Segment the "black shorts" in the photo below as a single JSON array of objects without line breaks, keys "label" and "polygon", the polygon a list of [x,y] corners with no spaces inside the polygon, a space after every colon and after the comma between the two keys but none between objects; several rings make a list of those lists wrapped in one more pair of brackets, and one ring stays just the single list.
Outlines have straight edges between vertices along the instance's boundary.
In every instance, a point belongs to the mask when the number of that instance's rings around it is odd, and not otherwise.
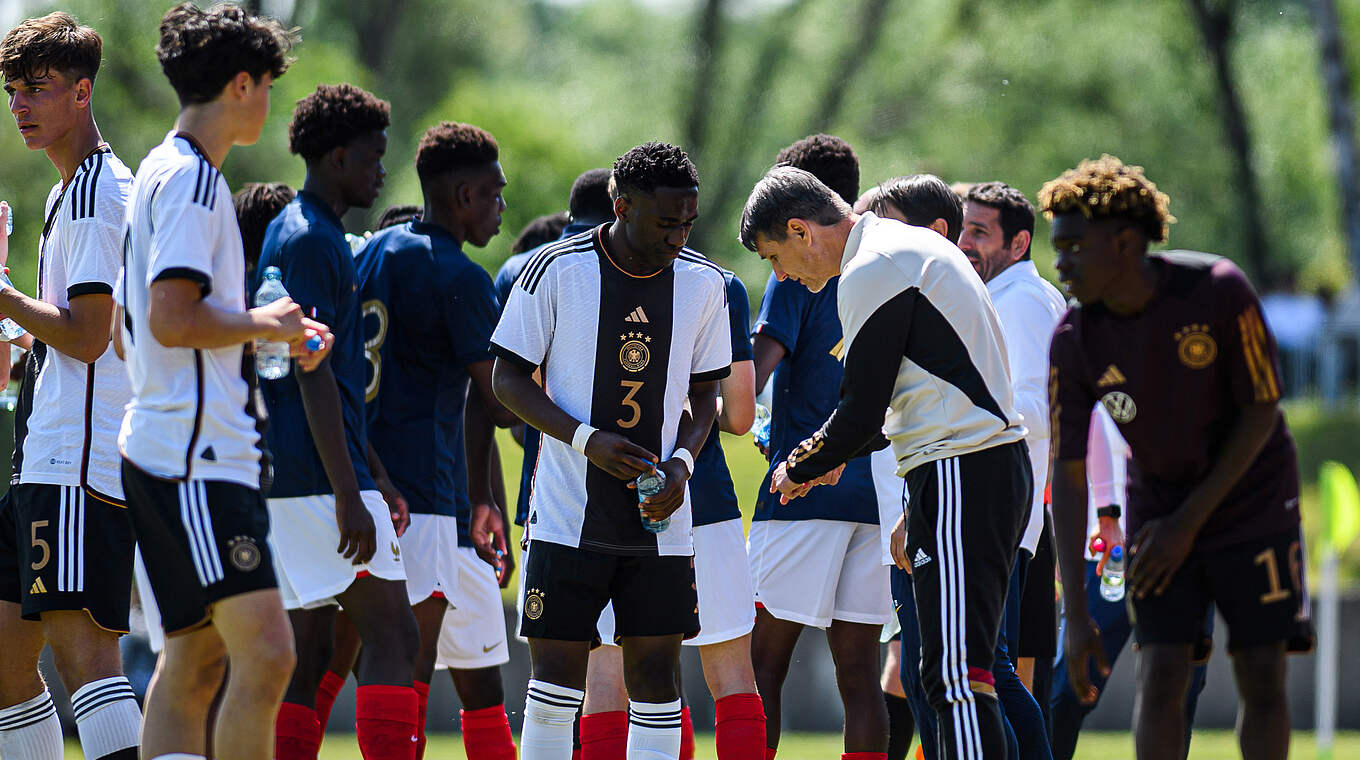
[{"label": "black shorts", "polygon": [[1057,656],[1057,614],[1055,574],[1055,561],[1051,517],[1045,507],[1043,528],[1034,556],[1029,563],[1020,605],[1020,629],[1016,652],[1017,657],[1038,658]]},{"label": "black shorts", "polygon": [[154,477],[124,459],[122,467],[122,480],[136,537],[161,614],[163,628],[168,635],[191,630],[210,622],[213,604],[225,598],[277,586],[268,543],[269,521],[265,500],[259,490],[234,482],[193,480],[185,482]]},{"label": "black shorts", "polygon": [[1129,600],[1132,620],[1137,644],[1201,644],[1205,619],[1211,604],[1215,605],[1228,626],[1228,651],[1284,641],[1294,648],[1300,632],[1309,629],[1308,610],[1300,533],[1295,529],[1208,552],[1191,554],[1161,595]]},{"label": "black shorts", "polygon": [[127,508],[88,494],[82,487],[41,484],[13,485],[0,504],[0,599],[20,604],[23,619],[37,621],[43,612],[85,610],[97,626],[120,634],[128,631],[134,540]]},{"label": "black shorts", "polygon": [[527,638],[598,642],[597,623],[603,608],[612,600],[616,619],[615,641],[632,636],[684,635],[687,639],[698,634],[700,627],[692,556],[636,556],[614,555],[542,541],[532,541],[524,571],[524,599],[520,633]]}]

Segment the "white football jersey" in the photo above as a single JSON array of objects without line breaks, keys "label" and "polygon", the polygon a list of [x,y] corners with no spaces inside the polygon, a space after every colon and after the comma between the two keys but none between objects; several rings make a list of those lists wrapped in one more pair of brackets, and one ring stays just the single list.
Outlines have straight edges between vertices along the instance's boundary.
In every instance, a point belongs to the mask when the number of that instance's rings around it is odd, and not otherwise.
[{"label": "white football jersey", "polygon": [[206,303],[225,311],[246,311],[243,247],[228,185],[201,149],[184,133],[171,133],[140,163],[128,207],[123,270],[115,295],[126,314],[121,327],[133,395],[123,421],[119,442],[123,457],[155,476],[176,479],[226,480],[257,488],[260,484],[260,438],[249,402],[253,372],[242,343],[212,350],[162,346],[151,333],[148,318],[150,286],[159,279],[186,279],[199,283]]},{"label": "white football jersey", "polygon": [[[35,341],[28,381],[33,383],[31,396],[17,412],[23,419],[16,425],[15,463],[18,483],[38,483],[87,488],[107,501],[123,501],[117,436],[130,389],[125,366],[110,345],[92,365]],[[40,240],[37,299],[66,310],[71,299],[90,294],[112,294],[121,262],[122,229],[133,173],[104,145],[83,161],[67,185],[54,185],[45,204],[44,233]]]},{"label": "white football jersey", "polygon": [[[717,380],[729,374],[732,354],[724,274],[713,262],[686,248],[671,265],[651,276],[639,277],[623,271],[611,261],[600,239],[601,227],[545,247],[529,261],[513,288],[492,339],[492,353],[527,370],[542,367],[545,392],[566,413],[597,428],[620,434],[666,461],[672,453],[691,382]],[[692,555],[692,518],[687,491],[684,506],[671,516],[669,529],[656,535],[642,528],[636,490],[590,463],[568,443],[545,435],[534,474],[527,527],[529,538],[618,555]]]}]

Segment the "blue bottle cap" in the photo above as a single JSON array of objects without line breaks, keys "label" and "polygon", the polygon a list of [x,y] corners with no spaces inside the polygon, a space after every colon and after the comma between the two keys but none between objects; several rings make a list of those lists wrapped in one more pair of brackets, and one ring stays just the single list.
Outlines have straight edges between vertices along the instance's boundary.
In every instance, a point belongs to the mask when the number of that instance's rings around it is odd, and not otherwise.
[{"label": "blue bottle cap", "polygon": [[1121,560],[1123,557],[1123,551],[1121,546],[1115,545],[1111,550],[1111,559],[1116,560]]}]

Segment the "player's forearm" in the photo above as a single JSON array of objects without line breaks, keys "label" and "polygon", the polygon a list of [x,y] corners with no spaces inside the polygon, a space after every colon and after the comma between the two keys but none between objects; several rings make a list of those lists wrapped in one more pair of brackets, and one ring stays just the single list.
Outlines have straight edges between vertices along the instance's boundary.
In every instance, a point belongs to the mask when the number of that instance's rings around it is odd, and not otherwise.
[{"label": "player's forearm", "polygon": [[1190,493],[1178,511],[1194,531],[1199,530],[1226,496],[1246,472],[1271,436],[1277,423],[1277,409],[1274,403],[1248,405],[1243,408],[1206,476]]},{"label": "player's forearm", "polygon": [[113,301],[111,295],[103,294],[84,296],[77,298],[98,298],[98,304],[84,303],[78,311],[60,307],[29,297],[13,288],[4,288],[0,293],[0,313],[11,318],[36,338],[57,351],[83,362],[92,363],[108,349],[109,337],[106,327],[110,324]]},{"label": "player's forearm", "polygon": [[153,287],[151,304],[148,315],[151,332],[158,342],[167,347],[181,347],[208,350],[243,344],[266,334],[266,325],[255,310],[243,312],[229,312],[200,300],[176,309],[158,306]]},{"label": "player's forearm", "polygon": [[343,424],[343,414],[338,388],[329,361],[323,361],[314,371],[293,373],[298,384],[309,429],[320,460],[335,494],[349,494],[357,497],[359,489],[353,463],[350,456]]},{"label": "player's forearm", "polygon": [[493,498],[490,473],[490,450],[494,442],[494,427],[485,407],[475,389],[470,389],[467,398],[464,415],[464,444],[467,457],[468,488],[470,500],[474,503],[489,503]]},{"label": "player's forearm", "polygon": [[764,388],[773,372],[788,352],[785,346],[778,341],[765,335],[757,334],[752,339],[755,372],[754,385],[757,392]]},{"label": "player's forearm", "polygon": [[508,510],[508,500],[505,485],[505,479],[496,439],[493,434],[489,449],[488,464],[488,476],[491,494],[502,514],[503,523],[508,531],[511,522],[511,516]]},{"label": "player's forearm", "polygon": [[696,456],[704,444],[717,416],[718,381],[708,381],[700,383],[691,383],[689,391],[689,411],[682,414],[678,425],[675,449],[685,448]]},{"label": "player's forearm", "polygon": [[1089,615],[1085,601],[1085,555],[1087,511],[1087,487],[1084,461],[1055,461],[1051,480],[1055,551],[1066,602],[1064,606],[1065,614],[1072,618],[1081,619]]},{"label": "player's forearm", "polygon": [[749,360],[732,363],[730,375],[720,381],[721,396],[718,412],[718,424],[721,431],[736,435],[743,435],[748,432],[754,421],[755,409],[754,363]]},{"label": "player's forearm", "polygon": [[579,420],[568,414],[554,403],[543,388],[536,383],[529,372],[501,358],[496,358],[493,370],[492,383],[495,394],[502,404],[521,419],[544,434],[570,444],[576,430],[584,420]]}]

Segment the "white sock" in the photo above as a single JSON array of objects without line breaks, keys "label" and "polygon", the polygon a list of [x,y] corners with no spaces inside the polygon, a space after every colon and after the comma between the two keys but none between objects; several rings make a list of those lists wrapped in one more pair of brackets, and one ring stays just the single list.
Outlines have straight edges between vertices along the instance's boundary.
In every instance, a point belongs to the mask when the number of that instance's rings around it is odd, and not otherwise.
[{"label": "white sock", "polygon": [[529,681],[520,745],[520,760],[570,760],[573,748],[573,726],[576,715],[582,704],[585,692],[534,679]]},{"label": "white sock", "polygon": [[682,701],[677,699],[666,703],[650,703],[629,701],[629,729],[627,741],[627,760],[678,760],[681,741]]},{"label": "white sock", "polygon": [[134,693],[127,678],[121,675],[90,682],[76,690],[71,699],[83,752],[86,760],[97,760],[119,751],[138,747],[141,715]]},{"label": "white sock", "polygon": [[49,691],[45,687],[41,694],[22,703],[0,710],[0,755],[6,760],[62,760],[64,756],[63,740],[59,719]]}]

